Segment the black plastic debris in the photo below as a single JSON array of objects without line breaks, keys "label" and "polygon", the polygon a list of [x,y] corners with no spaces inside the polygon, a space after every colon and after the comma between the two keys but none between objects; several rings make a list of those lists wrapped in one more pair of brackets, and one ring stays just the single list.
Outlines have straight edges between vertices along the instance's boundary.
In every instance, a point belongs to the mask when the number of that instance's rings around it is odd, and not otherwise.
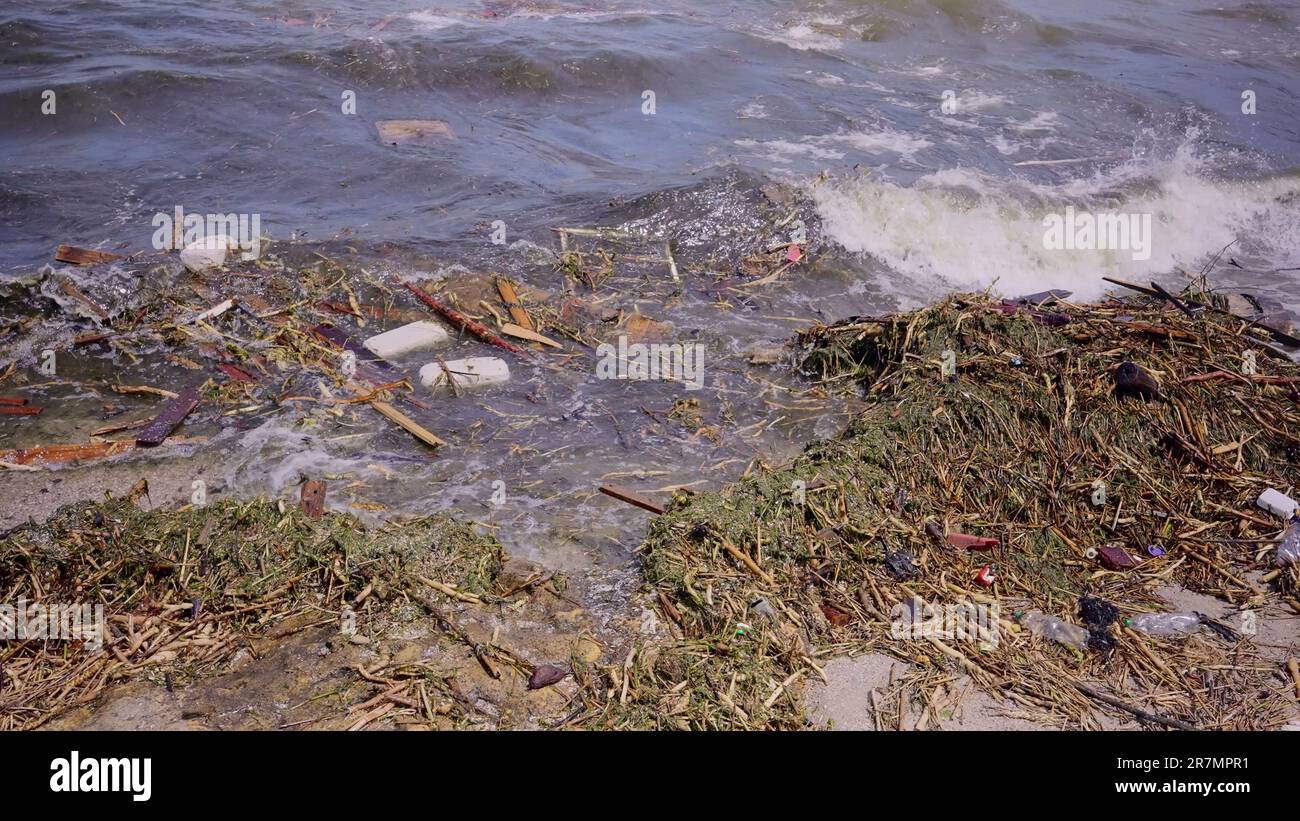
[{"label": "black plastic debris", "polygon": [[910,579],[915,576],[917,571],[914,562],[914,558],[909,554],[903,551],[886,553],[884,564],[885,568],[896,580],[903,581]]},{"label": "black plastic debris", "polygon": [[1110,627],[1119,618],[1119,611],[1116,606],[1100,598],[1089,596],[1082,596],[1079,601],[1079,616],[1089,631],[1088,647],[1094,651],[1103,652],[1113,649],[1117,643],[1110,631]]}]

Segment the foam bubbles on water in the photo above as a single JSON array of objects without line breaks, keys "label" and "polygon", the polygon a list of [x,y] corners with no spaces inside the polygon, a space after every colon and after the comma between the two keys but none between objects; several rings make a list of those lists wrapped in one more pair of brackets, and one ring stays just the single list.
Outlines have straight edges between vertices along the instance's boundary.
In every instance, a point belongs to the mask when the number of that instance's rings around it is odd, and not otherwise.
[{"label": "foam bubbles on water", "polygon": [[756,151],[770,162],[788,164],[798,157],[827,160],[838,160],[846,157],[846,150],[869,155],[874,159],[891,155],[910,160],[919,152],[934,145],[931,141],[923,137],[886,128],[878,129],[867,129],[801,138],[797,141],[783,140],[759,141],[750,139],[738,140],[734,143],[739,147]]},{"label": "foam bubbles on water", "polygon": [[[850,251],[868,255],[908,281],[896,285],[919,301],[949,290],[990,286],[1007,295],[1051,288],[1068,288],[1081,298],[1097,298],[1105,289],[1102,275],[1143,280],[1168,274],[1179,268],[1196,271],[1203,260],[1237,238],[1280,265],[1294,264],[1300,250],[1300,180],[1293,178],[1228,181],[1214,179],[1188,141],[1168,160],[1141,159],[1058,185],[1003,179],[965,168],[931,173],[906,186],[882,178],[863,178],[820,186],[812,190],[826,235]],[[1133,250],[1059,250],[1046,247],[1044,215],[1063,212],[1069,205],[1080,211],[1151,214],[1150,258],[1138,260]]]}]

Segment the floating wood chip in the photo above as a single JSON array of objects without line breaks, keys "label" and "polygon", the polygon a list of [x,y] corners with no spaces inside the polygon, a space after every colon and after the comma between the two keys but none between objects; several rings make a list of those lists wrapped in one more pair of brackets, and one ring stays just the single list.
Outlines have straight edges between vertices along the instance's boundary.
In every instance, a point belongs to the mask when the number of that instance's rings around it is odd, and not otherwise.
[{"label": "floating wood chip", "polygon": [[103,263],[122,259],[122,255],[63,244],[58,246],[55,256],[56,261],[77,265],[86,265]]},{"label": "floating wood chip", "polygon": [[396,145],[427,142],[445,139],[455,139],[455,133],[446,122],[438,120],[384,120],[374,123],[380,139],[385,143]]},{"label": "floating wood chip", "polygon": [[0,450],[0,462],[21,465],[61,464],[85,460],[103,458],[126,452],[134,448],[136,444],[127,440],[102,443],[51,445],[17,449]]},{"label": "floating wood chip", "polygon": [[136,445],[149,447],[161,444],[170,434],[198,404],[199,398],[198,388],[193,387],[185,389],[170,402],[164,409],[139,435],[136,440]]},{"label": "floating wood chip", "polygon": [[177,393],[165,389],[142,385],[115,385],[110,386],[114,392],[122,394],[147,394],[160,396],[173,399],[177,397]]},{"label": "floating wood chip", "polygon": [[197,314],[185,321],[184,325],[199,322],[216,317],[224,313],[234,306],[235,303],[233,299],[227,299],[210,308]]},{"label": "floating wood chip", "polygon": [[317,480],[308,480],[302,487],[300,495],[300,507],[307,516],[314,519],[324,516],[324,506],[327,486],[324,482]]},{"label": "floating wood chip", "polygon": [[529,314],[520,301],[512,282],[504,277],[496,279],[496,288],[517,326],[528,331],[536,331],[536,327]]},{"label": "floating wood chip", "polygon": [[447,443],[387,403],[375,400],[369,403],[383,415],[431,447],[445,446]]},{"label": "floating wood chip", "polygon": [[665,508],[644,497],[622,488],[610,485],[604,485],[599,488],[600,492],[658,515],[664,513]]},{"label": "floating wood chip", "polygon": [[43,411],[42,407],[31,406],[11,405],[0,405],[0,415],[38,415]]},{"label": "floating wood chip", "polygon": [[559,349],[563,349],[561,344],[541,334],[512,323],[506,323],[501,326],[502,333],[517,338],[528,340]]},{"label": "floating wood chip", "polygon": [[117,423],[111,423],[101,427],[91,432],[91,437],[105,436],[109,434],[134,429],[141,428],[146,426],[152,421],[151,417],[127,422]]}]

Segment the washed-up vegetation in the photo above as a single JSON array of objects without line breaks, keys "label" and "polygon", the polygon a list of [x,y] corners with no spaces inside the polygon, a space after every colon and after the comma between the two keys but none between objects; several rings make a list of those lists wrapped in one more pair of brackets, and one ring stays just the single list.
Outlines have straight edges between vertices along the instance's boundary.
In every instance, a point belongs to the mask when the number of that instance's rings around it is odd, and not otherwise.
[{"label": "washed-up vegetation", "polygon": [[[102,647],[94,648],[88,640],[23,639],[7,642],[1,655],[0,724],[4,729],[29,729],[102,696],[112,684],[144,677],[170,689],[225,671],[259,639],[280,639],[320,625],[335,625],[345,637],[378,633],[401,620],[428,619],[441,603],[477,601],[492,594],[504,556],[498,543],[445,516],[431,516],[369,531],[351,515],[330,513],[315,519],[298,507],[262,500],[217,503],[171,511],[145,511],[127,499],[66,505],[46,523],[21,527],[0,538],[0,585],[7,601],[45,608],[65,602],[103,606]],[[450,693],[448,682],[429,676],[429,682]]]},{"label": "washed-up vegetation", "polygon": [[[918,311],[815,327],[802,334],[803,368],[828,390],[863,393],[871,405],[839,438],[815,443],[789,468],[753,472],[723,492],[683,497],[654,522],[642,553],[649,590],[672,638],[643,644],[607,673],[593,723],[618,728],[796,728],[804,725],[800,693],[834,655],[883,652],[909,663],[913,697],[921,708],[936,685],[962,674],[1021,714],[1052,727],[1098,728],[1098,709],[1156,726],[1262,730],[1284,722],[1293,687],[1283,662],[1266,659],[1239,626],[1213,622],[1188,637],[1153,637],[1126,626],[1131,616],[1164,609],[1153,590],[1171,582],[1227,600],[1245,610],[1282,605],[1300,613],[1296,566],[1274,567],[1274,542],[1285,523],[1255,506],[1265,488],[1293,491],[1300,443],[1300,418],[1294,412],[1300,369],[1231,316],[1207,312],[1188,316],[1161,302],[1023,306],[960,295]],[[930,605],[959,602],[999,606],[998,641],[893,637],[899,610],[917,597]],[[1090,629],[1085,649],[1050,641],[1021,626],[1020,616],[1035,611]],[[1128,361],[1159,381],[1158,393],[1145,397],[1117,387],[1116,373]],[[959,534],[998,540],[993,550],[962,549]],[[956,372],[944,377],[945,351]]]}]

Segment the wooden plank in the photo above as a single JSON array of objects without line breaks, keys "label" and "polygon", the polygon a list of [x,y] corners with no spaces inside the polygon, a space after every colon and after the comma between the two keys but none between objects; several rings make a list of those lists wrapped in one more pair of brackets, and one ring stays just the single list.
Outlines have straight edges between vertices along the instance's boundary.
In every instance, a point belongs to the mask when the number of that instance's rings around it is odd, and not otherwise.
[{"label": "wooden plank", "polygon": [[432,447],[445,446],[447,443],[387,403],[375,400],[371,400],[370,405],[390,420],[407,431],[426,444]]},{"label": "wooden plank", "polygon": [[657,515],[664,513],[665,508],[646,498],[620,487],[609,485],[599,486],[599,491],[604,494],[649,511]]},{"label": "wooden plank", "polygon": [[161,444],[171,433],[198,404],[199,396],[197,387],[189,387],[181,391],[164,409],[137,437],[136,442],[138,446],[151,447]]},{"label": "wooden plank", "polygon": [[77,265],[88,265],[109,262],[122,259],[122,255],[62,244],[57,247],[55,257],[56,261]]}]

